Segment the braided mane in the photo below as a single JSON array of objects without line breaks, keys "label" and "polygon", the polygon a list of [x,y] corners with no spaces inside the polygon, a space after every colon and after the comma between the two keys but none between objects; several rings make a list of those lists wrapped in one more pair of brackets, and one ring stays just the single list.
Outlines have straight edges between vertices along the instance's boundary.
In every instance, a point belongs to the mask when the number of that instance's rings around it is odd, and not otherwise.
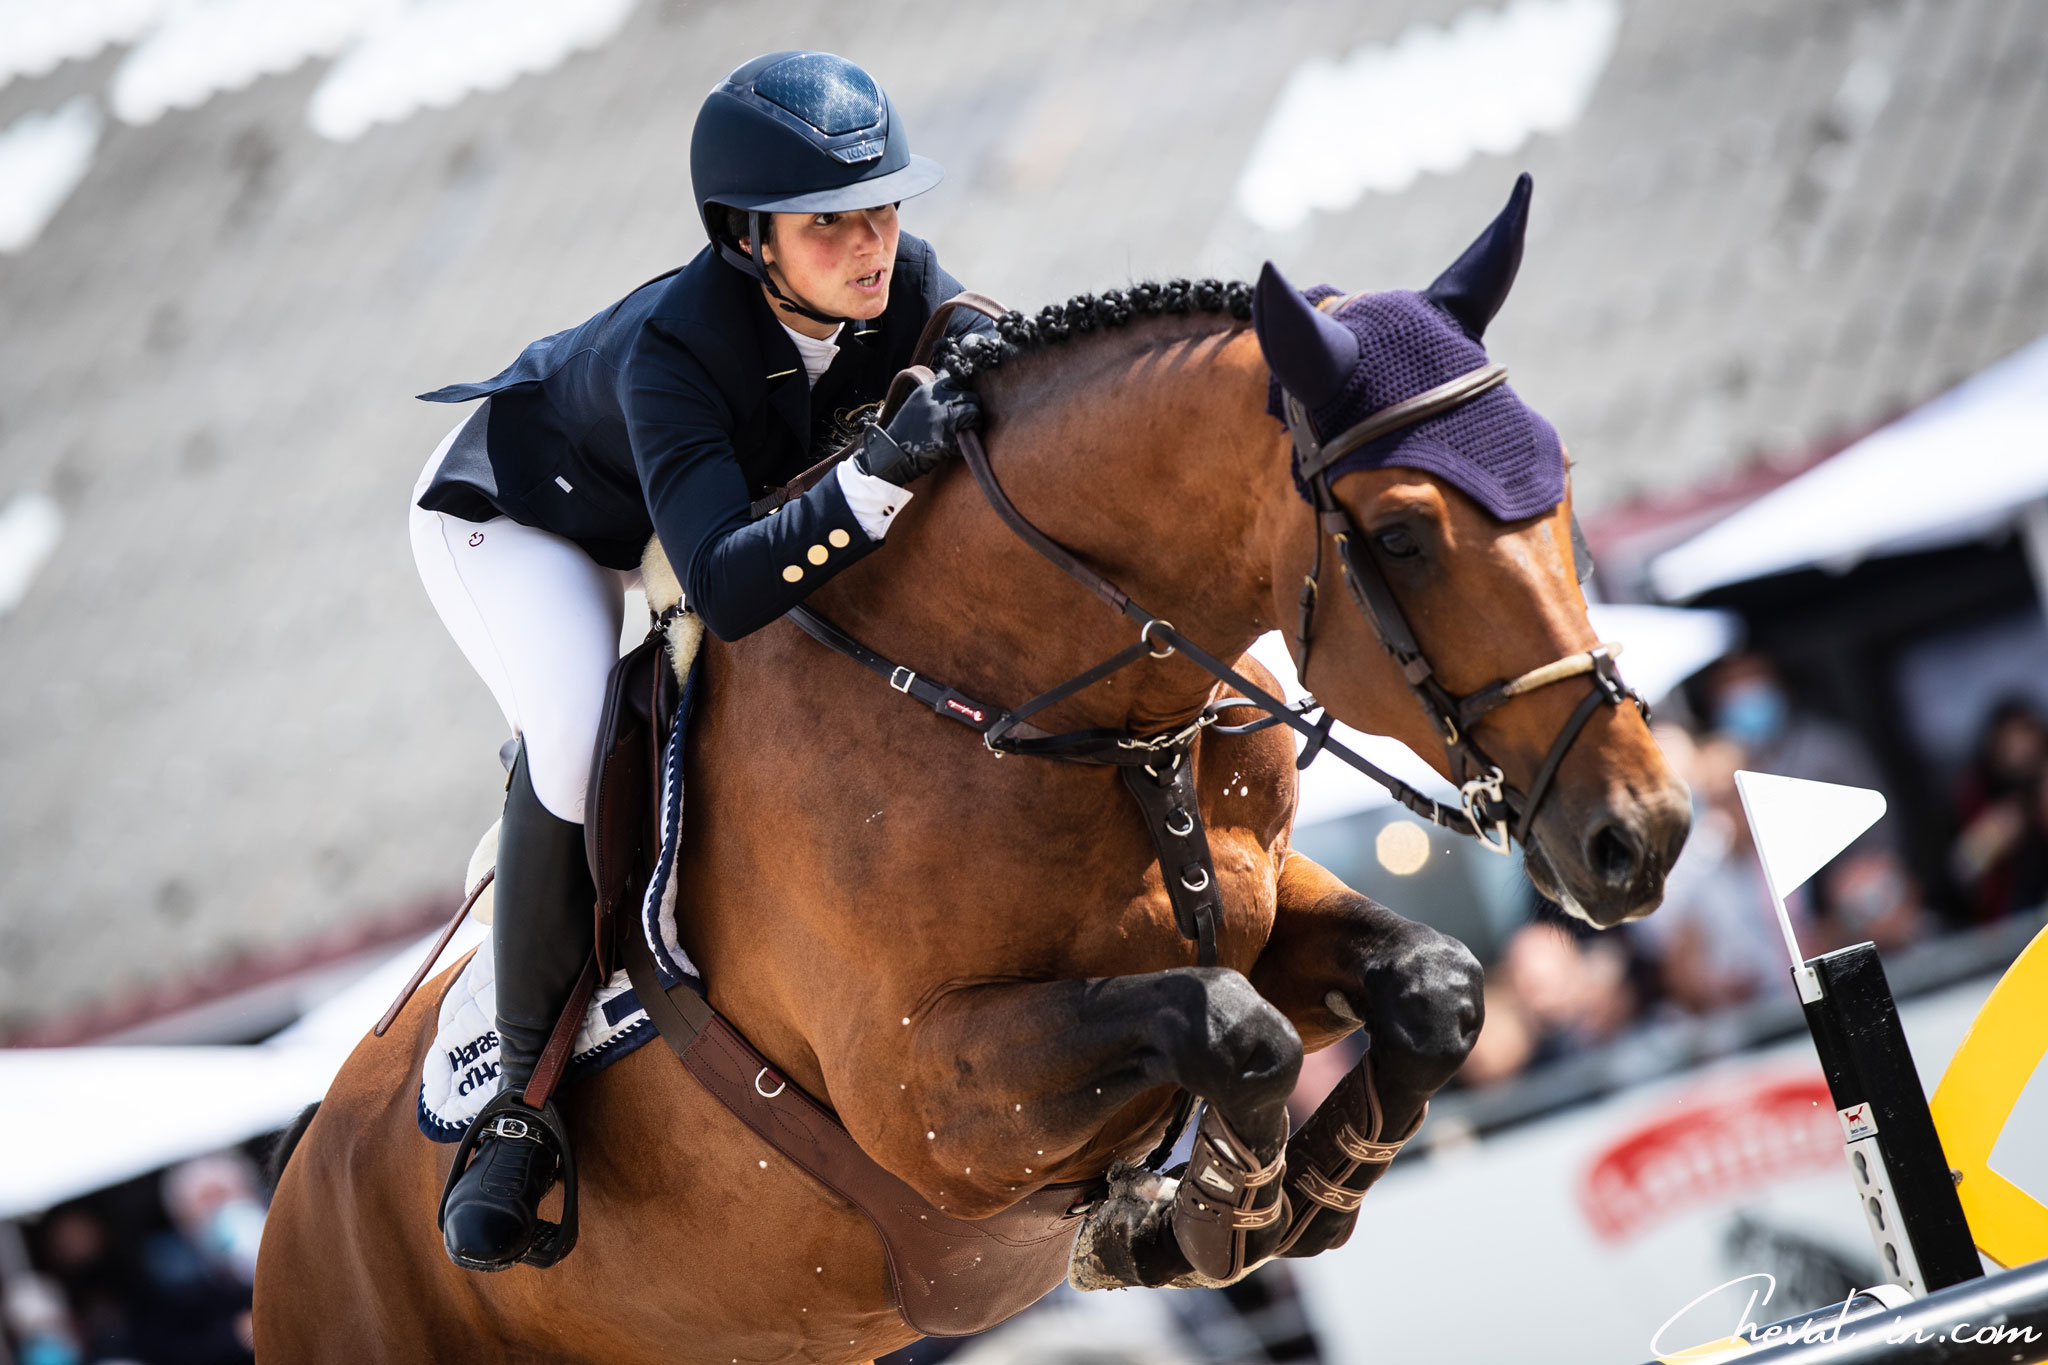
[{"label": "braided mane", "polygon": [[1125,288],[1075,296],[1064,303],[1045,306],[1033,317],[1012,310],[995,320],[996,336],[979,333],[941,339],[934,349],[932,367],[949,371],[957,378],[966,382],[1016,357],[1101,330],[1122,327],[1140,318],[1204,312],[1227,315],[1242,322],[1251,318],[1253,287],[1240,281],[1174,279],[1164,282],[1142,282]]}]

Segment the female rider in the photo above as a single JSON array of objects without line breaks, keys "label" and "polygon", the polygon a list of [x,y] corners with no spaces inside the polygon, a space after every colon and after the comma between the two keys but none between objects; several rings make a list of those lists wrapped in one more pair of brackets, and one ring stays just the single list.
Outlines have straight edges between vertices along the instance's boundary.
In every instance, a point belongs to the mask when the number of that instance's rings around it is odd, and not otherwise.
[{"label": "female rider", "polygon": [[502,1091],[474,1121],[480,1145],[442,1204],[443,1242],[457,1266],[491,1271],[519,1263],[533,1243],[537,1206],[557,1174],[556,1137],[518,1100],[591,948],[593,897],[581,824],[604,688],[618,651],[623,591],[655,533],[708,630],[729,641],[775,620],[818,586],[877,548],[911,494],[903,487],[952,453],[955,432],[979,420],[972,394],[939,381],[915,391],[886,430],[868,426],[859,453],[773,517],[750,521],[750,501],[814,464],[850,412],[881,400],[937,304],[961,290],[922,240],[898,232],[896,204],[937,184],[941,168],[914,155],[891,102],[864,70],[828,53],[780,51],[741,65],[706,98],[692,134],[693,191],[711,244],[687,265],[641,287],[582,325],[535,342],[497,378],[422,395],[433,402],[487,399],[438,447],[417,484],[410,528],[415,557],[436,610],[496,698],[517,740],[499,839],[493,929]]}]

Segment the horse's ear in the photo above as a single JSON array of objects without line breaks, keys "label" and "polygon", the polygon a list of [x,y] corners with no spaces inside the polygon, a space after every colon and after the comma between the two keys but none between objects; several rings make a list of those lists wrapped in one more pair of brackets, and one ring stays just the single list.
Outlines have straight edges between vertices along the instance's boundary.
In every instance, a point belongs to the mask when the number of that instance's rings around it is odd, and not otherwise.
[{"label": "horse's ear", "polygon": [[1270,261],[1264,265],[1253,298],[1253,324],[1267,361],[1285,389],[1311,408],[1323,406],[1345,389],[1357,367],[1361,352],[1355,334],[1314,307],[1286,281]]},{"label": "horse's ear", "polygon": [[1425,297],[1449,314],[1473,340],[1478,340],[1505,300],[1521,262],[1533,181],[1526,171],[1518,177],[1506,207],[1451,267],[1423,291]]}]

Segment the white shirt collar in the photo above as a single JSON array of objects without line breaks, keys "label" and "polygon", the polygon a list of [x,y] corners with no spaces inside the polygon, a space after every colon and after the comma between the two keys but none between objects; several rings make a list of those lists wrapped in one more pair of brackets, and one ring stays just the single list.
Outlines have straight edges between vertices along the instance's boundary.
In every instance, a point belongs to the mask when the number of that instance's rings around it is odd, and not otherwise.
[{"label": "white shirt collar", "polygon": [[778,324],[782,326],[796,347],[812,388],[830,366],[840,347],[838,341],[845,324],[840,324],[828,338],[815,338],[804,334],[778,320]]}]

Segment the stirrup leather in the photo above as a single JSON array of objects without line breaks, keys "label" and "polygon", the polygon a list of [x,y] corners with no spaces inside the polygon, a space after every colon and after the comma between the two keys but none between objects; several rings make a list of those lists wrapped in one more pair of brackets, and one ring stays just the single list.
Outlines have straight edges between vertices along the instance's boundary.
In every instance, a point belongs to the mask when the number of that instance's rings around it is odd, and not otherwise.
[{"label": "stirrup leather", "polygon": [[1258,1166],[1251,1147],[1235,1133],[1212,1106],[1205,1106],[1188,1165],[1181,1177],[1174,1209],[1176,1238],[1194,1270],[1218,1282],[1233,1282],[1257,1263],[1248,1254],[1249,1235],[1279,1225],[1287,1218],[1289,1206],[1282,1180],[1285,1170],[1285,1148],[1268,1164]]},{"label": "stirrup leather", "polygon": [[514,1141],[536,1141],[550,1149],[557,1163],[557,1178],[563,1189],[563,1208],[559,1224],[536,1217],[533,1239],[518,1263],[546,1269],[562,1261],[575,1247],[578,1236],[578,1184],[575,1160],[564,1122],[552,1100],[535,1109],[521,1102],[518,1093],[506,1088],[488,1102],[471,1123],[455,1153],[437,1210],[437,1227],[445,1226],[447,1203],[481,1141],[487,1136]]}]

